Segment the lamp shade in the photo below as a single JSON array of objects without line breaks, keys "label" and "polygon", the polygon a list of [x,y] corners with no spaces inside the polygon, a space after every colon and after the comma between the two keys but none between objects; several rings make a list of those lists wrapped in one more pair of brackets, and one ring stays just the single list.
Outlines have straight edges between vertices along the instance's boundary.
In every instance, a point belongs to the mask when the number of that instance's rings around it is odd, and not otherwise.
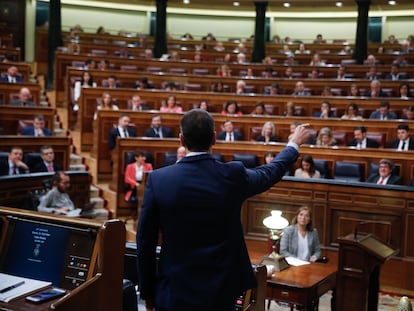
[{"label": "lamp shade", "polygon": [[288,220],[281,216],[282,212],[283,211],[277,210],[272,210],[271,212],[271,216],[267,217],[263,220],[263,223],[268,229],[279,230],[286,228],[289,224]]}]

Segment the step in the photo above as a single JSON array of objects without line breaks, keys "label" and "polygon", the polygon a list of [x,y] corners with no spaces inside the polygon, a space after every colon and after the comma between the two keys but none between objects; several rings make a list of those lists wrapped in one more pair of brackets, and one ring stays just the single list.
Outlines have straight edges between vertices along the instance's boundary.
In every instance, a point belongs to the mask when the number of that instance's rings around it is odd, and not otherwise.
[{"label": "step", "polygon": [[95,209],[99,208],[102,209],[104,208],[104,203],[105,203],[104,199],[103,199],[99,197],[92,197],[94,198],[90,198],[90,202],[93,203],[97,204],[95,205]]},{"label": "step", "polygon": [[83,157],[73,153],[71,153],[70,156],[70,165],[79,165],[83,164]]},{"label": "step", "polygon": [[100,189],[93,185],[91,185],[90,188],[90,198],[100,198]]},{"label": "step", "polygon": [[86,171],[86,166],[83,164],[70,164],[69,166],[69,170],[74,171]]}]

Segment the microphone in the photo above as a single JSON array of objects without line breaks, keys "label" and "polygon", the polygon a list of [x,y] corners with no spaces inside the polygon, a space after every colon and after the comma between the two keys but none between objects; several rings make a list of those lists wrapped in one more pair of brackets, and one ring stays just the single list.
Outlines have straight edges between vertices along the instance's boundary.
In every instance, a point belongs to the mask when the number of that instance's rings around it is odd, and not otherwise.
[{"label": "microphone", "polygon": [[360,221],[355,225],[354,232],[354,240],[358,239],[357,238],[358,230],[359,226],[367,224],[376,224],[389,225],[389,223],[388,222],[380,221]]}]

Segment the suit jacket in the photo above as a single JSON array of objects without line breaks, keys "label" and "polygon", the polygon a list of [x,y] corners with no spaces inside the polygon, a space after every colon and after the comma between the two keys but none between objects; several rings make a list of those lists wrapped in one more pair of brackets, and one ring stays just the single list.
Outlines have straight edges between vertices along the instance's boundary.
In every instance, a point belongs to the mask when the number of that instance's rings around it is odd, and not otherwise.
[{"label": "suit jacket", "polygon": [[[113,150],[114,149],[116,145],[116,141],[117,137],[121,137],[121,135],[119,132],[118,127],[116,127],[109,132],[108,137],[108,146],[109,150]],[[136,130],[128,127],[127,130],[129,137],[136,137],[137,135]]]},{"label": "suit jacket", "polygon": [[[237,131],[233,131],[233,136],[234,141],[240,141],[244,139],[243,135],[239,132]],[[226,138],[226,131],[221,131],[217,136],[217,140],[225,140]]]},{"label": "suit jacket", "polygon": [[[137,233],[138,272],[141,296],[145,300],[155,300],[157,307],[167,310],[224,310],[223,305],[234,307],[235,297],[248,288],[255,287],[256,283],[244,239],[240,216],[242,203],[247,198],[265,191],[282,178],[285,172],[297,159],[298,153],[295,148],[288,146],[269,164],[252,169],[246,169],[241,162],[230,162],[224,163],[217,161],[209,154],[183,157],[178,163],[155,170],[148,176]],[[159,229],[162,233],[162,246],[156,274],[156,249]]]},{"label": "suit jacket", "polygon": [[311,96],[311,93],[308,91],[304,91],[300,93],[295,91],[295,92],[292,93],[292,96]]},{"label": "suit jacket", "polygon": [[[0,82],[9,82],[9,78],[8,75],[7,75],[0,77]],[[15,77],[16,81],[15,83],[23,83],[24,81],[23,77],[21,76],[17,76]]]},{"label": "suit jacket", "polygon": [[[285,229],[282,235],[280,245],[280,254],[283,256],[289,256],[298,257],[298,229],[297,225],[292,225],[285,228]],[[309,260],[311,256],[315,256],[318,260],[321,254],[320,249],[320,243],[318,234],[317,229],[314,228],[313,231],[307,231],[308,251],[308,257],[303,259]]]},{"label": "suit jacket", "polygon": [[[369,118],[372,119],[380,119],[381,117],[380,111],[378,110],[376,110],[372,112]],[[397,115],[392,111],[389,111],[387,115],[387,118],[388,120],[393,119],[397,119]]]},{"label": "suit jacket", "polygon": [[[30,136],[35,136],[35,131],[34,127],[30,126],[31,127],[24,127],[21,132],[21,135]],[[47,136],[52,136],[52,131],[50,129],[46,128],[44,128],[43,131],[44,135]]]},{"label": "suit jacket", "polygon": [[[397,139],[394,139],[389,143],[388,148],[397,149],[400,141],[397,137]],[[414,139],[410,137],[408,145],[408,150],[414,150]]]},{"label": "suit jacket", "polygon": [[[387,94],[382,90],[380,90],[378,96],[376,97],[387,97]],[[367,97],[371,97],[371,90],[368,90],[366,97],[367,95]]]},{"label": "suit jacket", "polygon": [[[4,176],[9,175],[10,170],[9,161],[8,163],[8,158],[0,160],[0,176]],[[16,168],[18,174],[25,174],[30,172],[22,169],[18,168]]]},{"label": "suit jacket", "polygon": [[[374,140],[367,137],[366,140],[366,147],[369,148],[379,148],[379,144]],[[357,140],[356,139],[352,139],[348,145],[349,146],[357,146],[358,144]]]},{"label": "suit jacket", "polygon": [[[171,129],[166,127],[161,127],[161,130],[163,138],[173,137]],[[154,137],[152,138],[158,137],[155,132],[153,128],[151,127],[146,130],[144,136],[147,137]]]},{"label": "suit jacket", "polygon": [[[43,172],[49,172],[48,169],[48,167],[44,164],[43,160],[42,162],[36,164],[31,170],[32,173]],[[64,169],[62,167],[61,165],[54,162],[52,164],[54,172],[60,171]]]},{"label": "suit jacket", "polygon": [[[136,179],[136,163],[134,162],[127,165],[125,172],[124,182],[130,186],[130,190],[127,191],[125,195],[125,201],[129,201],[130,198],[133,192],[133,191],[136,187],[137,180]],[[148,163],[144,163],[143,170],[144,172],[148,172],[153,170],[152,164]]]},{"label": "suit jacket", "polygon": [[[398,175],[392,174],[391,175],[387,181],[386,185],[387,184],[394,185],[403,185],[403,181]],[[368,177],[367,182],[372,183],[378,183],[380,177],[378,173],[377,173]]]},{"label": "suit jacket", "polygon": [[28,106],[33,107],[37,105],[34,102],[30,101],[29,101],[25,103],[24,104],[21,100],[17,99],[16,99],[9,101],[9,105],[16,106]]}]

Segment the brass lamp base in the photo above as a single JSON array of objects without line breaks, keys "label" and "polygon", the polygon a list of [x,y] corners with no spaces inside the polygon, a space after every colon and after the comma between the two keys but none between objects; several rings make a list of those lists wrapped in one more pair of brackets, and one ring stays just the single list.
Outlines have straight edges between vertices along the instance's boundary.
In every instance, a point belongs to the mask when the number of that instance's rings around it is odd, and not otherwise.
[{"label": "brass lamp base", "polygon": [[285,257],[280,255],[275,252],[263,257],[261,264],[266,265],[270,265],[274,266],[273,270],[278,272],[283,270],[289,267],[289,265],[285,258]]}]

